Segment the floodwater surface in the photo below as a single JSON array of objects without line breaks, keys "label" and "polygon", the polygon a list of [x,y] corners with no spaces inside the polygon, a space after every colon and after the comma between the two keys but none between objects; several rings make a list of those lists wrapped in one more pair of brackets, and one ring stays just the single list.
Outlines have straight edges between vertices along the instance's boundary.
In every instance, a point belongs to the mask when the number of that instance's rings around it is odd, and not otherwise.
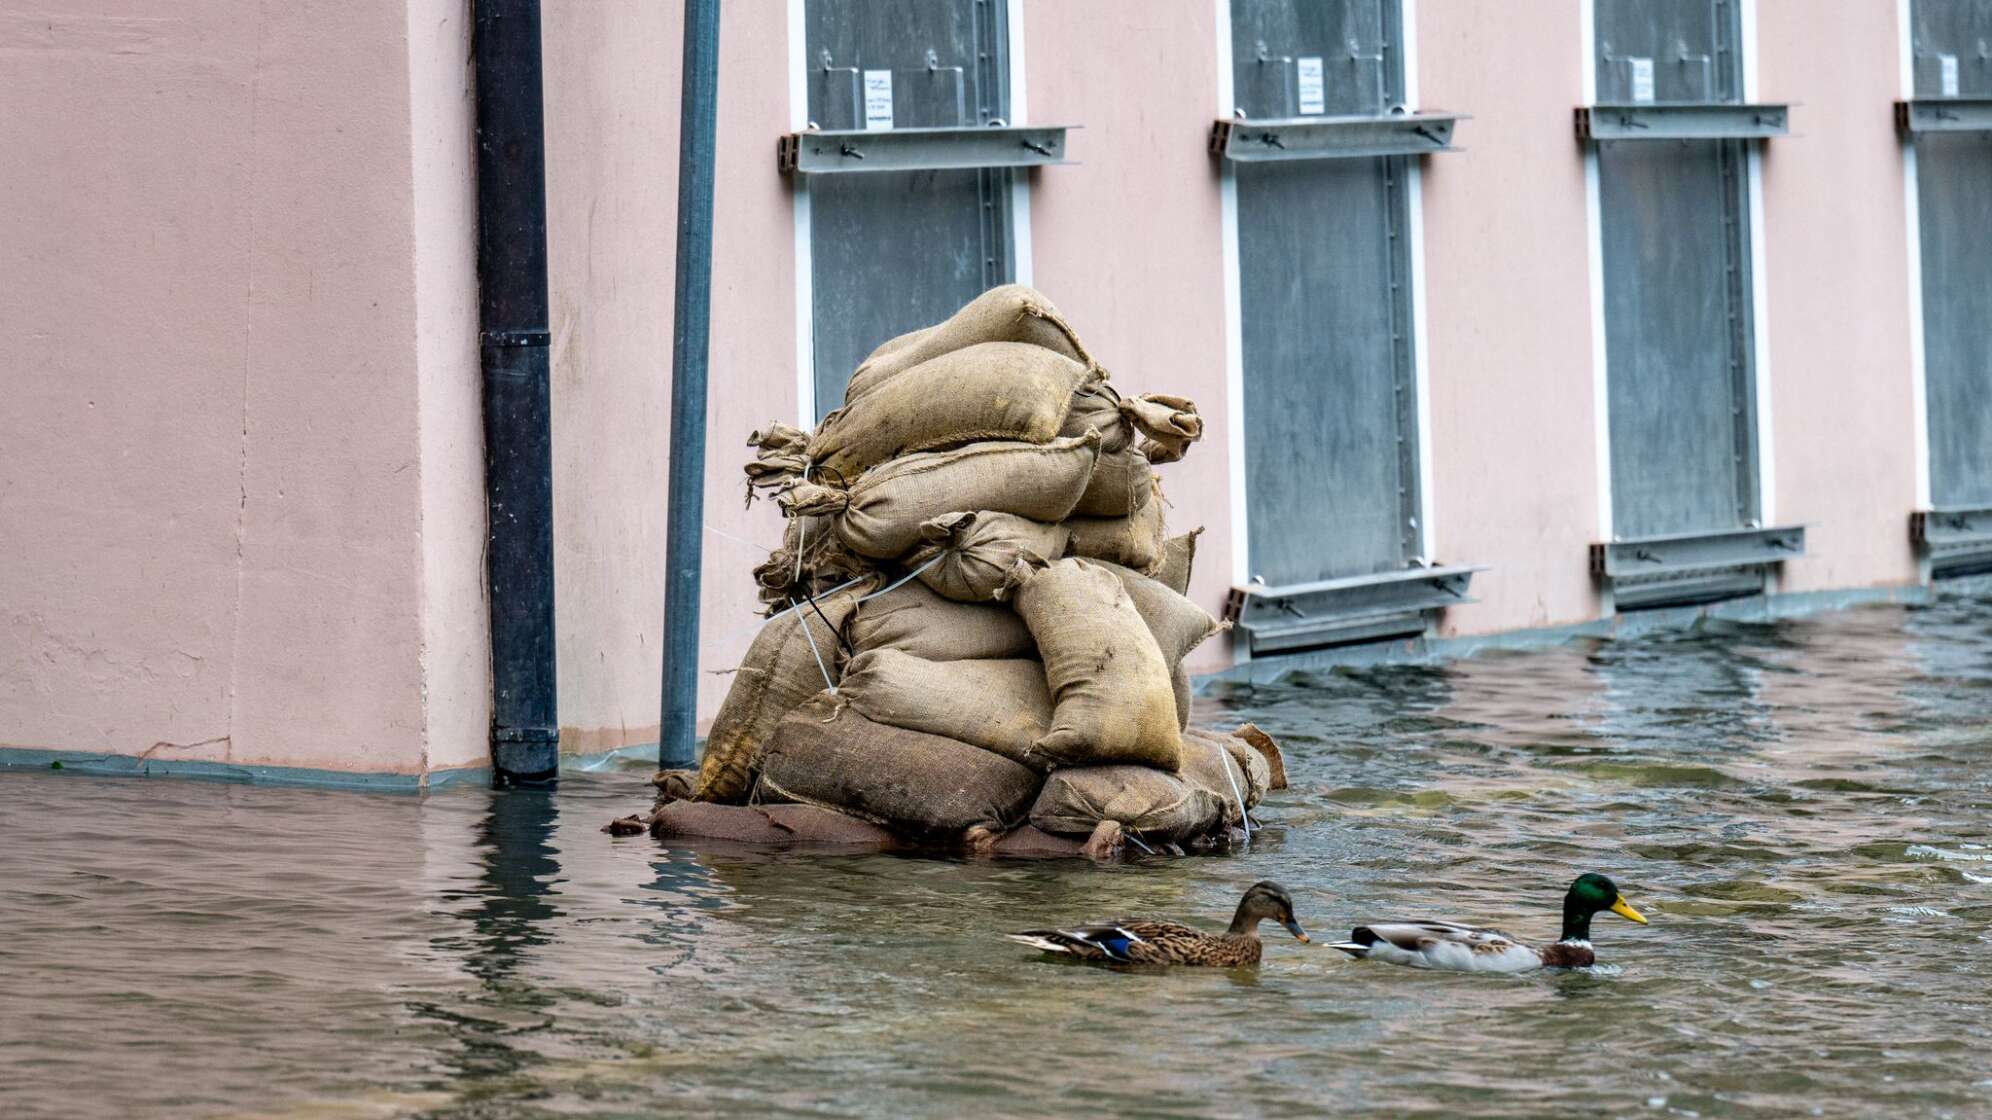
[{"label": "floodwater surface", "polygon": [[[1106,866],[678,848],[598,832],[607,819],[648,805],[643,771],[570,776],[556,795],[453,790],[424,797],[20,772],[0,775],[0,1115],[41,1116],[440,1117],[886,1115],[1987,1116],[1992,1108],[1992,599],[1950,595],[1929,606],[1881,607],[1765,624],[1706,621],[1689,631],[1432,664],[1318,671],[1200,698],[1200,719],[1260,722],[1283,740],[1293,785],[1263,805],[1264,830],[1233,854]],[[1492,922],[1521,937],[1553,938],[1568,880],[1588,869],[1609,872],[1652,925],[1598,917],[1596,970],[1516,976],[1438,974],[1348,960],[1322,945],[1362,919],[1433,917]],[[1271,938],[1260,970],[1122,973],[1047,963],[997,935],[1019,927],[1131,914],[1223,923],[1244,886],[1261,878],[1285,883],[1317,945]]]}]

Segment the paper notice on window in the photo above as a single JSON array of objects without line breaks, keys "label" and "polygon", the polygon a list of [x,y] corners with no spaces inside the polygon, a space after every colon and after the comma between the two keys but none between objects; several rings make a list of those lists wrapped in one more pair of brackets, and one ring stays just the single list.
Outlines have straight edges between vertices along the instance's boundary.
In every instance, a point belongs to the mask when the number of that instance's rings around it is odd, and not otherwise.
[{"label": "paper notice on window", "polygon": [[1655,99],[1655,80],[1653,59],[1645,57],[1632,57],[1627,60],[1630,69],[1631,87],[1631,100],[1635,103],[1652,103]]},{"label": "paper notice on window", "polygon": [[866,130],[889,130],[893,128],[893,93],[892,70],[864,70],[863,75],[864,105],[864,126]]},{"label": "paper notice on window", "polygon": [[1945,97],[1957,97],[1959,93],[1959,66],[1957,57],[1952,54],[1938,54],[1940,66],[1941,95]]},{"label": "paper notice on window", "polygon": [[1303,57],[1295,59],[1298,88],[1299,114],[1312,115],[1326,113],[1323,61],[1322,57]]}]

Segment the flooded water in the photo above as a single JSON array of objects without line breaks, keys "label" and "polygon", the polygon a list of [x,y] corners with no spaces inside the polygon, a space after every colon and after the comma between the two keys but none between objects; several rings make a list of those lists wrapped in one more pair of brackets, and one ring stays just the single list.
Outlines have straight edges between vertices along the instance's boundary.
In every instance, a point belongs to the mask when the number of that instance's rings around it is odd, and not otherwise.
[{"label": "flooded water", "polygon": [[[1200,699],[1203,719],[1256,720],[1283,738],[1294,785],[1262,808],[1268,827],[1237,855],[1108,866],[676,849],[596,830],[649,800],[643,772],[571,777],[556,796],[463,790],[422,797],[10,772],[0,785],[0,1115],[553,1117],[663,1114],[1293,1116],[1362,1112],[1401,1116],[1992,1116],[1992,599],[1949,598],[1927,607],[1873,608],[1774,624],[1704,623],[1694,631],[1421,666],[1325,671]],[[1223,922],[1244,885],[1265,877],[1284,882],[1317,935],[1389,916],[1472,919],[1548,940],[1567,881],[1591,868],[1611,873],[1651,926],[1599,917],[1597,970],[1513,977],[1427,973],[1347,960],[1322,946],[1272,940],[1259,971],[1134,974],[1048,964],[995,935],[1021,926],[1129,914]]]}]

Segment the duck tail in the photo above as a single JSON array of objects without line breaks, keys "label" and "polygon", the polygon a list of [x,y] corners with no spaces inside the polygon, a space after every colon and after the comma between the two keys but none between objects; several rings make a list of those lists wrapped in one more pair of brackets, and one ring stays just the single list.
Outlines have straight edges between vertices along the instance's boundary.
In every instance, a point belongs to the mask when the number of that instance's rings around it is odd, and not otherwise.
[{"label": "duck tail", "polygon": [[1343,952],[1357,959],[1365,959],[1369,954],[1371,949],[1381,938],[1368,927],[1357,927],[1352,931],[1350,940],[1342,942],[1332,943],[1329,947]]},{"label": "duck tail", "polygon": [[1050,953],[1074,953],[1074,947],[1067,936],[1053,930],[1034,930],[1003,935],[1008,940]]}]

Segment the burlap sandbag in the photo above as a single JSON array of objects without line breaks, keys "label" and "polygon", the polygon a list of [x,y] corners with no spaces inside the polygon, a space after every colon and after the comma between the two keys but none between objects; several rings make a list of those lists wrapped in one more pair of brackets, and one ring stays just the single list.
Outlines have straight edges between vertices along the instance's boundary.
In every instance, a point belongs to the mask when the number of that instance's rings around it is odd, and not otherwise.
[{"label": "burlap sandbag", "polygon": [[1017,342],[1043,347],[1095,369],[1097,365],[1050,301],[1029,286],[1013,284],[992,288],[965,305],[943,323],[893,339],[861,363],[846,386],[845,401],[850,404],[914,366],[938,356],[982,342]]},{"label": "burlap sandbag", "polygon": [[785,520],[782,546],[771,553],[768,559],[751,569],[765,613],[771,615],[790,606],[794,601],[823,594],[875,569],[873,562],[850,551],[836,531],[833,518],[797,516]]},{"label": "burlap sandbag", "polygon": [[808,443],[808,456],[816,471],[851,481],[876,464],[910,453],[994,440],[1046,443],[1058,434],[1077,390],[1098,380],[1100,372],[1044,347],[1012,342],[991,342],[965,347],[927,360],[825,417]]},{"label": "burlap sandbag", "polygon": [[919,544],[921,524],[938,516],[966,509],[1009,513],[1046,523],[1065,521],[1087,487],[1097,455],[1098,433],[1060,440],[1041,445],[1012,442],[977,443],[953,450],[912,454],[878,466],[846,488],[813,482],[799,484],[782,493],[781,505],[791,515],[835,516],[838,534],[855,553],[878,559],[897,559]]},{"label": "burlap sandbag", "polygon": [[1196,604],[1159,581],[1120,565],[1102,561],[1102,565],[1118,577],[1153,635],[1169,666],[1179,728],[1188,726],[1192,702],[1192,685],[1184,660],[1188,654],[1212,635],[1228,628],[1228,624],[1214,618]]},{"label": "burlap sandbag", "polygon": [[743,468],[747,478],[747,502],[749,506],[757,495],[774,493],[801,478],[808,464],[807,451],[810,435],[800,429],[780,422],[772,422],[749,435],[748,445],[756,449],[755,458],[746,463]]},{"label": "burlap sandbag", "polygon": [[1052,704],[1042,665],[1029,659],[928,661],[891,650],[878,650],[853,656],[840,682],[839,693],[857,712],[877,723],[945,737],[988,750],[1040,770],[1049,769],[1049,760],[1032,752],[1033,744],[1049,732]]},{"label": "burlap sandbag", "polygon": [[837,636],[859,598],[876,584],[868,581],[816,600],[816,610],[807,605],[778,615],[762,626],[742,661],[709,731],[694,799],[738,804],[748,794],[755,760],[783,716],[826,687],[825,668],[834,682],[843,667],[843,648]]},{"label": "burlap sandbag", "polygon": [[1235,826],[1242,824],[1244,810],[1257,805],[1269,785],[1269,776],[1264,758],[1240,740],[1210,729],[1194,727],[1185,732],[1183,762],[1179,777],[1216,795],[1224,807],[1222,816],[1225,824]]},{"label": "burlap sandbag", "polygon": [[1154,578],[1179,594],[1186,595],[1190,586],[1198,538],[1205,531],[1202,526],[1183,534],[1164,541],[1162,562]]},{"label": "burlap sandbag", "polygon": [[1164,506],[1158,486],[1150,500],[1131,516],[1107,518],[1072,517],[1065,524],[1070,531],[1069,555],[1110,561],[1146,574],[1158,573],[1162,562],[1165,529]]},{"label": "burlap sandbag", "polygon": [[1064,835],[1089,835],[1101,820],[1117,821],[1125,831],[1154,842],[1183,842],[1217,829],[1225,811],[1219,797],[1201,785],[1172,774],[1141,766],[1116,765],[1060,769],[1048,776],[1029,813],[1030,823],[1045,832]]},{"label": "burlap sandbag", "polygon": [[776,799],[825,806],[923,839],[957,841],[965,830],[979,826],[1002,832],[1022,821],[1042,781],[1039,773],[990,751],[939,736],[879,724],[867,719],[841,698],[825,693],[794,710],[782,721],[764,751],[758,787]]},{"label": "burlap sandbag", "polygon": [[1154,393],[1125,399],[1110,386],[1102,382],[1076,394],[1059,435],[1079,435],[1090,427],[1103,433],[1103,456],[1132,447],[1137,436],[1143,437],[1138,451],[1151,463],[1160,464],[1181,460],[1189,445],[1202,437],[1203,425],[1193,402],[1184,398]]},{"label": "burlap sandbag", "polygon": [[1058,435],[1064,437],[1076,437],[1091,429],[1102,434],[1101,455],[1109,455],[1132,447],[1138,431],[1122,412],[1118,394],[1105,382],[1095,382],[1075,393]]},{"label": "burlap sandbag", "polygon": [[1005,513],[983,511],[949,514],[921,525],[922,545],[903,560],[906,565],[919,573],[917,579],[941,596],[958,602],[975,603],[992,601],[1018,561],[1043,563],[1063,557],[1070,533],[1062,525],[1039,522]]},{"label": "burlap sandbag", "polygon": [[1006,604],[967,604],[944,599],[916,580],[863,602],[852,615],[846,629],[853,649],[859,653],[888,648],[930,661],[1036,658],[1036,645],[1022,619]]},{"label": "burlap sandbag", "polygon": [[1251,722],[1229,732],[1231,736],[1243,742],[1261,756],[1268,768],[1269,782],[1266,788],[1270,790],[1282,790],[1288,788],[1284,754],[1271,736]]},{"label": "burlap sandbag", "polygon": [[842,847],[882,848],[894,844],[893,834],[875,824],[817,806],[800,804],[782,804],[755,806],[715,804],[681,801],[661,807],[649,820],[652,834],[662,839],[692,839],[775,846]]},{"label": "burlap sandbag", "polygon": [[1155,638],[1165,660],[1172,666],[1180,664],[1186,656],[1211,636],[1229,628],[1227,624],[1216,619],[1194,602],[1157,580],[1122,565],[1102,561],[1099,565],[1113,573],[1127,592],[1135,608]]},{"label": "burlap sandbag", "polygon": [[1124,400],[1121,407],[1131,424],[1146,436],[1139,449],[1153,463],[1160,464],[1180,461],[1186,453],[1189,444],[1202,438],[1203,424],[1194,404],[1186,398],[1159,394],[1148,394]]},{"label": "burlap sandbag", "polygon": [[1141,452],[1133,448],[1126,448],[1121,451],[1100,456],[1088,486],[1073,511],[1075,516],[1096,517],[1125,517],[1134,514],[1151,501],[1154,493],[1154,473],[1149,461]]},{"label": "burlap sandbag", "polygon": [[1068,558],[1043,567],[1024,564],[1015,569],[1006,594],[1034,636],[1055,704],[1051,730],[1033,746],[1057,766],[1137,763],[1174,771],[1179,763],[1181,742],[1169,667],[1146,623],[1113,572],[1086,561]]}]

